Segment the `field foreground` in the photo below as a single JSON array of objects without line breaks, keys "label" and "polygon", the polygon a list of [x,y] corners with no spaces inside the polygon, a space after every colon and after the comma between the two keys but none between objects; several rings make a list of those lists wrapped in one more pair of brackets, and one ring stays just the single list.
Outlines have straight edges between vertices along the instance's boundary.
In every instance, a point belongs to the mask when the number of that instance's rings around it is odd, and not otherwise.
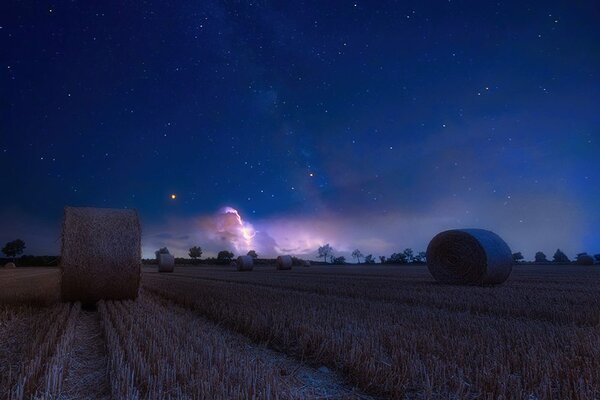
[{"label": "field foreground", "polygon": [[[516,266],[509,281],[501,287],[465,287],[437,285],[424,267],[366,266],[326,266],[277,271],[272,267],[257,267],[254,271],[241,273],[224,266],[181,267],[170,274],[158,274],[154,268],[145,267],[138,301],[99,302],[96,310],[85,310],[78,304],[57,304],[58,270],[42,269],[0,270],[0,379],[0,399],[59,398],[67,399],[178,398],[218,399],[279,398],[387,398],[600,399],[600,271],[599,267],[557,266]],[[35,305],[9,304],[20,303],[30,295]]]}]

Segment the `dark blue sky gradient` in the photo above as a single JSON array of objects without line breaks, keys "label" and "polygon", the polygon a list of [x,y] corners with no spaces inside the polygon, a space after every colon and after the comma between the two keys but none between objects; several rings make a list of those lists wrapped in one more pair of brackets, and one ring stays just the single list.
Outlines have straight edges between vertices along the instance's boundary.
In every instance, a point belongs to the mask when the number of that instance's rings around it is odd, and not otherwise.
[{"label": "dark blue sky gradient", "polygon": [[[534,251],[600,252],[600,140],[599,123],[600,11],[597,2],[470,2],[272,1],[134,2],[4,2],[0,7],[0,168],[4,190],[0,199],[3,242],[21,235],[31,253],[57,252],[57,235],[64,204],[138,208],[144,225],[145,252],[166,243],[182,252],[193,243],[206,247],[207,254],[231,245],[210,239],[196,222],[214,215],[223,205],[237,208],[244,219],[260,227],[269,244],[255,243],[264,253],[278,253],[283,248],[299,253],[320,242],[331,242],[341,255],[360,245],[364,253],[386,254],[410,246],[424,250],[429,237],[444,228],[474,226],[497,230],[513,248],[531,259]],[[296,246],[295,234],[313,239]],[[325,227],[311,222],[326,221]]]}]

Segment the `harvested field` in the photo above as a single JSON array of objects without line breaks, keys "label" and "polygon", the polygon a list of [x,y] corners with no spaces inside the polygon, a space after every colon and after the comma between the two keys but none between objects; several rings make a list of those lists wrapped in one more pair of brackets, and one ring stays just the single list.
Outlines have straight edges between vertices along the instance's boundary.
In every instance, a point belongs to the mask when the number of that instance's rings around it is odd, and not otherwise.
[{"label": "harvested field", "polygon": [[[429,307],[452,311],[466,311],[470,313],[543,320],[563,324],[573,323],[592,326],[600,324],[600,285],[591,284],[600,278],[600,268],[572,266],[571,271],[564,271],[565,267],[544,266],[542,276],[539,267],[519,266],[508,284],[497,287],[475,287],[449,286],[438,284],[429,275],[425,267],[378,267],[333,266],[329,267],[314,267],[309,270],[301,269],[275,275],[267,267],[256,267],[254,274],[240,275],[223,268],[179,268],[172,275],[173,279],[214,281],[283,289],[325,295]],[[154,276],[148,273],[146,277]]]},{"label": "harvested field", "polygon": [[315,365],[324,364],[343,373],[351,382],[370,394],[388,398],[435,397],[476,398],[526,398],[531,395],[541,398],[597,398],[600,394],[600,269],[574,267],[567,273],[563,267],[519,267],[506,285],[499,287],[457,287],[436,284],[423,267],[341,267],[318,267],[281,274],[272,274],[266,269],[257,268],[253,274],[239,275],[228,270],[212,268],[180,268],[166,280],[152,274],[144,274],[144,286],[154,292],[190,307],[209,318],[258,341]]},{"label": "harvested field", "polygon": [[0,268],[0,304],[23,304],[48,305],[60,301],[60,276],[58,268],[40,267],[28,267],[26,268],[18,268],[12,269]]},{"label": "harvested field", "polygon": [[[97,311],[84,310],[77,304],[56,304],[44,307],[12,304],[0,306],[0,398],[165,398],[285,398],[389,398],[396,399],[471,398],[600,399],[600,268],[592,266],[518,266],[503,287],[461,287],[436,284],[425,266],[322,266],[278,272],[269,266],[256,266],[252,272],[240,274],[231,266],[176,267],[172,274],[158,274],[155,268],[144,268],[141,295],[137,300],[99,302]],[[45,276],[53,283],[56,270],[48,269],[41,272],[32,269],[18,278],[0,270],[0,293],[5,285],[18,293],[19,283]],[[60,286],[46,286],[49,292]]]}]

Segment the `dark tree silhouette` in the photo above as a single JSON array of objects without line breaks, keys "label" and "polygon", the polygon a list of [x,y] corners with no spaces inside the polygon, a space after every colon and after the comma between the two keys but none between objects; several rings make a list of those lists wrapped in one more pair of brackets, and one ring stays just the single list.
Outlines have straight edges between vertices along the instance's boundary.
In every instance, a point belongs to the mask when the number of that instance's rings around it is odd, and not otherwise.
[{"label": "dark tree silhouette", "polygon": [[415,256],[414,257],[414,261],[419,262],[425,262],[426,260],[426,253],[424,252],[420,252]]},{"label": "dark tree silhouette", "polygon": [[524,258],[521,252],[517,252],[512,254],[513,261],[518,262],[524,259]]},{"label": "dark tree silhouette", "polygon": [[355,249],[352,253],[352,257],[353,257],[357,259],[358,263],[360,263],[360,259],[364,256],[363,255],[359,249]]},{"label": "dark tree silhouette", "polygon": [[410,248],[406,248],[403,252],[404,255],[406,259],[406,262],[410,262],[413,261],[413,250]]},{"label": "dark tree silhouette", "polygon": [[364,259],[365,264],[375,264],[375,260],[373,255],[372,254],[368,254],[370,255],[365,256],[365,261]]},{"label": "dark tree silhouette", "polygon": [[406,254],[402,253],[393,253],[390,257],[388,261],[388,262],[396,264],[405,264],[407,263],[407,259]]},{"label": "dark tree silhouette", "polygon": [[540,263],[544,263],[548,262],[546,255],[543,252],[539,251],[535,253],[535,262]]},{"label": "dark tree silhouette", "polygon": [[570,261],[566,254],[564,253],[559,249],[557,249],[553,257],[553,261],[556,263],[565,263],[570,262]]},{"label": "dark tree silhouette", "polygon": [[332,247],[328,244],[326,244],[324,245],[319,247],[318,250],[318,257],[324,259],[324,262],[326,262],[328,257],[332,256],[333,251]]},{"label": "dark tree silhouette", "polygon": [[189,256],[193,259],[195,260],[201,257],[203,252],[200,246],[195,246],[189,249]]},{"label": "dark tree silhouette", "polygon": [[232,258],[233,260],[234,255],[232,252],[225,250],[223,250],[218,253],[217,258],[218,261],[223,264],[231,262]]},{"label": "dark tree silhouette", "polygon": [[332,258],[332,263],[335,264],[345,264],[346,262],[346,260],[344,256],[342,256],[338,257]]},{"label": "dark tree silhouette", "polygon": [[386,257],[384,256],[379,256],[380,263],[383,264],[386,262]]},{"label": "dark tree silhouette", "polygon": [[22,254],[26,246],[24,241],[20,239],[16,239],[16,240],[6,243],[6,244],[2,249],[2,251],[7,257],[14,258],[18,255]]},{"label": "dark tree silhouette", "polygon": [[158,260],[159,255],[162,254],[170,254],[170,253],[167,247],[163,247],[158,250],[155,251],[155,255]]},{"label": "dark tree silhouette", "polygon": [[581,253],[577,254],[576,260],[577,264],[582,265],[592,265],[594,264],[594,260],[593,257],[584,252],[585,253]]},{"label": "dark tree silhouette", "polygon": [[253,258],[253,259],[257,259],[258,257],[258,255],[255,250],[251,250],[249,251],[248,251],[247,255]]},{"label": "dark tree silhouette", "polygon": [[595,254],[594,257],[597,262],[600,262],[600,254]]}]

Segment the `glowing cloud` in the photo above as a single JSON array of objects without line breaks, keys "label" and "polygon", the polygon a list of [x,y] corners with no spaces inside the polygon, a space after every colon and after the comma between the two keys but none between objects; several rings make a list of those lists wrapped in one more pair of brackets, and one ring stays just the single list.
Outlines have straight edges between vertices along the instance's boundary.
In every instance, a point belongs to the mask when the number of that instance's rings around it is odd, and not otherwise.
[{"label": "glowing cloud", "polygon": [[[166,246],[177,256],[186,256],[189,248],[198,245],[202,246],[206,257],[214,256],[221,250],[229,250],[239,255],[253,249],[262,257],[275,257],[282,254],[288,254],[315,259],[318,247],[328,242],[334,249],[335,255],[343,255],[349,258],[353,249],[358,248],[365,254],[386,255],[411,247],[415,251],[424,251],[430,239],[442,230],[460,227],[480,227],[492,229],[505,239],[511,248],[533,257],[534,252],[542,249],[547,255],[559,247],[570,254],[575,254],[583,245],[573,238],[583,237],[584,217],[574,212],[565,213],[565,201],[552,202],[544,198],[532,198],[514,199],[516,206],[530,202],[541,205],[538,213],[528,213],[528,223],[516,224],[510,220],[514,210],[503,204],[504,199],[498,199],[494,207],[485,207],[476,203],[466,203],[453,198],[439,198],[436,203],[420,214],[415,211],[407,212],[334,213],[283,215],[259,219],[247,222],[239,211],[231,207],[225,207],[213,214],[182,218],[171,218],[161,224],[147,227],[144,237],[144,255],[151,258],[155,249]],[[564,229],[558,230],[550,229],[557,223]],[[546,227],[543,235],[538,234],[540,227]]]},{"label": "glowing cloud", "polygon": [[251,250],[253,244],[253,240],[258,233],[251,224],[243,220],[239,212],[235,209],[231,207],[223,207],[215,216],[202,218],[200,226],[212,240],[216,239],[232,246],[236,252]]}]

